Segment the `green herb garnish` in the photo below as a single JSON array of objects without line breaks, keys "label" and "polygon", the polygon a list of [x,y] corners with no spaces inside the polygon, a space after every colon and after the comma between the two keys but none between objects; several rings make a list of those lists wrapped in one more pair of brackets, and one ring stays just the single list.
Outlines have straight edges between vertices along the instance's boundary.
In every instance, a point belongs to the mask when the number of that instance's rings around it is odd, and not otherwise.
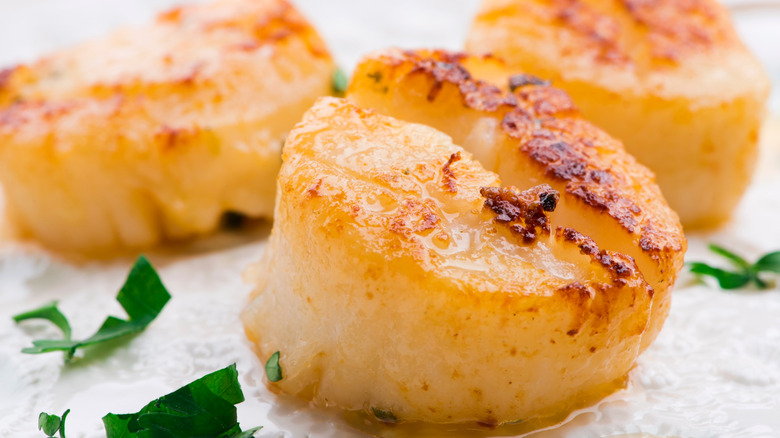
[{"label": "green herb garnish", "polygon": [[265,365],[266,375],[269,381],[273,382],[277,382],[283,379],[282,370],[280,364],[279,365],[280,352],[276,350],[268,360]]},{"label": "green herb garnish", "polygon": [[332,85],[333,91],[335,95],[340,97],[344,95],[348,87],[348,78],[342,69],[338,68],[333,74],[332,81]]},{"label": "green herb garnish", "polygon": [[374,407],[371,408],[371,409],[375,417],[379,420],[383,422],[390,423],[394,423],[398,422],[397,417],[389,410],[384,410]]},{"label": "green herb garnish", "polygon": [[171,393],[150,402],[137,413],[127,414],[116,414],[110,413],[102,418],[108,438],[183,438],[187,437],[250,438],[262,427],[256,427],[242,432],[237,419],[237,410],[235,405],[245,400],[238,378],[237,366],[233,364],[225,368],[207,375]]},{"label": "green herb garnish", "polygon": [[52,437],[59,432],[60,438],[65,438],[65,420],[71,409],[67,409],[61,416],[52,415],[42,412],[39,414],[38,423],[38,428],[44,432],[47,437]]},{"label": "green herb garnish", "polygon": [[710,244],[708,249],[728,260],[737,270],[732,271],[714,267],[702,262],[693,262],[689,263],[690,271],[696,274],[705,275],[713,277],[717,280],[721,288],[726,289],[735,289],[743,287],[752,282],[760,289],[766,289],[772,286],[768,282],[761,278],[760,274],[769,272],[776,273],[780,273],[780,251],[772,252],[765,255],[756,262],[752,264],[740,256],[724,248],[714,244]]},{"label": "green herb garnish", "polygon": [[68,340],[71,339],[71,328],[67,319],[60,311],[57,307],[57,302],[53,301],[39,308],[13,316],[14,321],[18,323],[25,320],[34,319],[42,319],[50,321],[58,327],[63,332],[64,338]]},{"label": "green herb garnish", "polygon": [[64,351],[66,360],[72,359],[77,348],[100,343],[142,331],[156,318],[171,297],[153,267],[144,256],[140,256],[135,263],[127,277],[116,298],[129,317],[128,321],[110,315],[95,334],[81,341],[71,339],[70,326],[66,318],[57,308],[54,302],[37,309],[14,316],[14,320],[18,322],[29,319],[47,319],[56,325],[63,331],[64,339],[46,339],[33,341],[33,347],[23,348],[22,353],[35,354],[57,351]]}]

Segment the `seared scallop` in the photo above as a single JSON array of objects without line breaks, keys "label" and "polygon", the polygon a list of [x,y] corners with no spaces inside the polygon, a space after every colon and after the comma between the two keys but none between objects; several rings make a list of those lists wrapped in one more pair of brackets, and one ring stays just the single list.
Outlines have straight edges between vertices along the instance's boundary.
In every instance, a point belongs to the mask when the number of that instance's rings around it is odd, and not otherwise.
[{"label": "seared scallop", "polygon": [[408,121],[429,125],[451,136],[454,142],[474,154],[484,167],[497,173],[505,184],[523,188],[545,183],[560,192],[561,204],[555,212],[558,225],[578,230],[595,240],[603,248],[628,255],[635,260],[645,279],[654,289],[652,322],[644,341],[646,346],[657,336],[669,310],[671,288],[682,265],[686,244],[678,218],[665,201],[650,171],[625,151],[621,143],[582,118],[567,94],[536,77],[523,73],[509,74],[502,61],[492,57],[477,57],[441,51],[405,51],[392,49],[366,56],[355,70],[347,97],[361,107],[373,108],[382,113]]},{"label": "seared scallop", "polygon": [[760,65],[741,43],[724,8],[714,0],[666,0],[648,1],[626,0],[484,0],[466,45],[471,52],[491,53],[505,59],[509,67],[552,80],[553,85],[565,89],[587,118],[624,142],[629,152],[655,172],[663,193],[686,227],[714,226],[728,219],[749,183],[756,158],[758,137],[770,84]]},{"label": "seared scallop", "polygon": [[215,230],[223,213],[230,211],[253,217],[271,217],[274,203],[275,184],[284,137],[316,98],[330,93],[333,63],[320,37],[298,12],[285,0],[223,0],[210,4],[186,6],[161,14],[152,26],[118,31],[110,36],[57,52],[30,65],[21,65],[0,75],[0,178],[4,186],[9,213],[17,227],[53,248],[93,255],[128,247],[145,247],[163,240],[182,238]]},{"label": "seared scallop", "polygon": [[[454,144],[451,137],[429,126],[398,120],[338,98],[321,98],[287,137],[279,179],[274,226],[252,301],[242,315],[246,332],[263,361],[279,350],[282,379],[271,384],[286,393],[312,398],[316,404],[366,412],[385,421],[478,422],[490,424],[554,417],[591,402],[614,390],[665,318],[664,309],[654,310],[654,291],[631,256],[603,248],[634,236],[624,229],[618,236],[605,235],[615,228],[609,205],[602,211],[578,199],[556,175],[534,170],[535,161],[529,159],[526,172],[539,176],[516,177],[509,185],[475,159],[479,157]],[[566,168],[600,169],[601,181],[568,183],[592,194],[612,193],[621,204],[635,199],[638,220],[657,216],[659,231],[672,218],[645,171],[604,135],[592,128],[568,133],[593,142],[594,155],[577,155],[580,146],[565,146],[579,161],[566,164]],[[524,144],[513,136],[523,125],[506,115],[506,128],[496,127],[491,142]],[[459,99],[449,114],[461,123],[471,123],[464,105]],[[459,86],[443,80],[434,101],[453,95]],[[423,111],[430,95],[427,88],[411,111]],[[605,228],[593,238],[591,221],[601,221]],[[559,150],[539,139],[538,151]],[[633,192],[620,192],[617,188],[630,181]],[[563,135],[549,126],[550,136]],[[644,210],[652,203],[659,211]]]}]

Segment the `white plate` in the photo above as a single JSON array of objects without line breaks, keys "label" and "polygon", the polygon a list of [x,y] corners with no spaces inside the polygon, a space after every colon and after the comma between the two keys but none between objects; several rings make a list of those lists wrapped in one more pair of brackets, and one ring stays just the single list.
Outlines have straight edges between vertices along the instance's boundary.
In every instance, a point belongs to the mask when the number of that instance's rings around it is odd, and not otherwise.
[{"label": "white plate", "polygon": [[[136,411],[148,401],[218,368],[237,362],[247,401],[239,406],[239,419],[244,427],[264,425],[259,437],[363,437],[333,412],[309,408],[305,403],[272,395],[262,385],[263,367],[250,350],[237,317],[252,286],[241,283],[241,270],[262,255],[266,230],[260,229],[248,236],[227,234],[151,256],[174,297],[162,314],[145,332],[129,341],[90,350],[87,360],[63,369],[60,354],[31,356],[18,353],[39,333],[56,333],[42,324],[17,328],[9,316],[56,298],[73,324],[75,335],[91,333],[108,313],[123,314],[113,298],[128,269],[130,260],[76,266],[56,259],[42,251],[13,244],[0,244],[0,437],[42,437],[36,427],[38,412],[60,413],[69,407],[68,438],[105,436],[100,419],[104,414]],[[676,288],[671,315],[658,341],[642,356],[631,374],[629,387],[572,419],[567,425],[537,434],[533,437],[589,437],[641,433],[672,437],[780,437],[780,291],[727,293],[699,284],[683,273]],[[362,53],[389,45],[460,48],[478,0],[329,0],[300,0],[296,2],[322,31],[340,63],[350,69]],[[0,0],[0,66],[33,59],[46,51],[105,32],[121,24],[141,23],[177,0]],[[780,121],[770,125],[760,171],[731,225],[715,233],[690,236],[689,259],[713,260],[704,248],[708,241],[716,241],[753,257],[780,246]],[[746,1],[733,1],[739,30],[775,78],[780,78],[780,8],[765,5],[751,9]]]}]

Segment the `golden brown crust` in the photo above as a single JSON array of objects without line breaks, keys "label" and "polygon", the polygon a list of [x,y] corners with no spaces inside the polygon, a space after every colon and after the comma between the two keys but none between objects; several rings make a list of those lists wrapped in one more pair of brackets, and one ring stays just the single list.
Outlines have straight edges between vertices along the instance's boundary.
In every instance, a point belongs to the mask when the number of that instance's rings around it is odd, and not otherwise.
[{"label": "golden brown crust", "polygon": [[611,16],[603,14],[579,0],[553,0],[550,5],[555,21],[578,34],[586,51],[594,54],[594,59],[600,62],[608,64],[630,64],[631,60],[629,56],[621,46],[619,39],[620,27],[618,22]]},{"label": "golden brown crust", "polygon": [[448,190],[453,193],[457,193],[458,190],[456,182],[456,175],[452,168],[453,164],[458,161],[462,160],[462,155],[460,151],[459,151],[452,154],[446,164],[442,168],[442,177],[443,183]]},{"label": "golden brown crust", "polygon": [[545,174],[549,177],[566,182],[566,191],[586,204],[610,215],[624,228],[632,234],[642,219],[642,209],[631,199],[623,194],[623,189],[628,183],[622,175],[611,171],[610,163],[606,163],[600,160],[590,152],[595,146],[587,137],[582,137],[583,131],[590,131],[590,126],[582,126],[581,122],[569,119],[553,119],[540,122],[540,129],[533,131],[531,138],[525,140],[519,149],[545,170]]},{"label": "golden brown crust", "polygon": [[[108,117],[134,109],[142,111],[141,118],[160,119],[160,126],[156,128],[163,145],[174,146],[189,131],[216,124],[219,116],[234,110],[248,114],[251,103],[241,96],[242,92],[264,93],[262,79],[245,77],[260,62],[271,65],[291,55],[279,45],[284,39],[295,45],[295,56],[303,58],[302,48],[315,58],[324,58],[324,64],[330,64],[329,55],[322,40],[299,12],[286,0],[250,1],[224,0],[210,4],[177,7],[159,15],[155,25],[148,28],[119,32],[107,38],[90,42],[62,51],[28,66],[24,65],[0,71],[0,123],[7,128],[31,124],[25,129],[46,129],[46,125],[68,112],[98,113]],[[143,59],[131,59],[116,54],[124,51],[132,54],[143,53]],[[93,60],[107,58],[105,69],[96,69]],[[202,50],[209,47],[218,49],[216,57]],[[132,38],[134,47],[126,48],[128,35],[138,37]],[[257,52],[261,47],[274,48],[266,54]],[[184,128],[165,123],[172,118]],[[96,111],[95,104],[105,107]],[[169,36],[176,41],[166,41]]]},{"label": "golden brown crust", "polygon": [[[19,229],[54,249],[92,256],[108,256],[125,247],[144,248],[168,240],[187,238],[216,230],[226,210],[258,218],[272,215],[282,139],[316,98],[331,91],[333,64],[316,32],[286,0],[219,0],[209,3],[181,7],[162,14],[152,26],[121,30],[3,73],[0,89],[0,172],[9,209]],[[111,185],[110,196],[99,188]]]},{"label": "golden brown crust", "polygon": [[[464,105],[478,110],[493,111],[504,105],[515,106],[517,102],[515,96],[504,93],[497,87],[484,81],[474,79],[471,74],[460,62],[469,56],[464,53],[444,51],[433,51],[434,56],[428,57],[420,56],[420,52],[412,51],[404,51],[405,60],[397,60],[396,67],[402,65],[404,61],[412,60],[413,64],[410,75],[420,74],[433,77],[434,81],[427,94],[427,99],[432,102],[436,99],[444,83],[449,83],[457,85],[463,97]],[[377,72],[377,82],[382,80],[382,72]]]},{"label": "golden brown crust", "polygon": [[[398,213],[389,220],[388,225],[388,229],[393,232],[404,236],[408,238],[414,234],[423,232],[437,228],[440,219],[436,213],[439,207],[430,199],[421,200],[414,198],[407,198],[401,204]],[[359,208],[358,204],[354,204]]]},{"label": "golden brown crust", "polygon": [[[225,88],[229,84],[224,81],[225,74],[233,74],[253,56],[264,57],[260,50],[295,40],[308,56],[329,60],[329,54],[324,43],[315,30],[287,0],[273,0],[253,2],[230,0],[223,0],[209,4],[177,7],[159,15],[155,25],[144,29],[119,31],[106,39],[88,42],[62,51],[35,63],[0,72],[0,107],[15,102],[64,100],[83,97],[103,99],[118,95],[129,96],[145,95],[159,96],[168,93],[187,95],[209,89]],[[215,91],[207,99],[217,102],[225,96]],[[202,47],[219,48],[216,55],[198,50]],[[118,63],[126,63],[120,74],[116,74]],[[138,38],[128,38],[128,32],[137,32]],[[278,50],[270,50],[271,58],[277,56]],[[3,90],[3,82],[14,85]],[[93,60],[105,58],[105,65]]]},{"label": "golden brown crust", "polygon": [[727,40],[731,34],[723,16],[723,10],[710,0],[620,0],[622,5],[636,23],[646,28],[647,34],[647,40],[654,57],[669,61],[678,61],[683,57],[689,54],[710,50],[719,43]]},{"label": "golden brown crust", "polygon": [[[749,183],[756,158],[757,138],[770,89],[770,81],[760,64],[740,41],[726,10],[717,0],[481,0],[481,11],[475,21],[467,42],[468,50],[478,53],[488,52],[504,58],[509,68],[540,75],[569,92],[587,119],[624,142],[628,152],[653,171],[667,201],[687,228],[708,228],[724,222],[731,216]],[[705,192],[718,195],[700,196]]]},{"label": "golden brown crust", "polygon": [[[256,50],[264,45],[295,36],[303,37],[307,44],[308,50],[315,56],[329,56],[325,44],[317,37],[312,39],[311,36],[316,36],[311,26],[299,12],[286,0],[282,0],[275,3],[269,11],[258,19],[250,21],[243,17],[220,21],[209,22],[206,27],[210,31],[226,27],[230,28],[237,27],[245,28],[250,38],[245,42],[232,48],[249,51]],[[183,8],[176,8],[172,12],[176,18],[172,21],[181,21]],[[166,19],[164,15],[161,21]]]},{"label": "golden brown crust", "polygon": [[[556,237],[576,245],[582,254],[589,256],[593,261],[606,269],[610,274],[611,280],[614,285],[623,286],[627,284],[627,279],[634,279],[641,276],[634,260],[627,256],[613,251],[601,250],[598,246],[596,242],[574,229],[558,227],[556,230]],[[646,285],[647,292],[651,298],[653,293],[651,286]]]},{"label": "golden brown crust", "polygon": [[[525,188],[546,183],[560,193],[561,205],[551,216],[554,225],[574,229],[598,242],[602,249],[626,255],[615,258],[609,253],[593,252],[587,242],[579,242],[605,273],[591,288],[601,301],[614,299],[615,282],[627,281],[643,291],[641,295],[653,302],[648,327],[638,324],[628,329],[634,333],[644,332],[641,349],[646,348],[658,334],[668,313],[672,287],[682,266],[686,243],[678,217],[669,207],[655,182],[653,174],[626,152],[622,144],[595,126],[582,119],[567,93],[549,86],[537,77],[512,75],[505,65],[494,58],[455,56],[436,51],[403,52],[394,48],[367,56],[357,67],[346,96],[362,107],[374,108],[385,114],[435,127],[453,137],[455,143],[463,146],[488,168],[498,172],[504,184]],[[518,244],[517,250],[524,251],[522,240],[503,230],[508,227],[494,225],[496,232]],[[638,271],[623,278],[635,263]],[[562,244],[576,247],[574,242],[562,240]],[[511,0],[497,0],[493,3],[515,3]]]},{"label": "golden brown crust", "polygon": [[[650,288],[630,258],[601,249],[580,233],[563,230],[551,237],[559,195],[547,184],[524,191],[500,187],[498,176],[482,167],[470,154],[453,144],[452,138],[432,128],[387,117],[342,99],[322,98],[287,137],[279,180],[280,194],[267,254],[267,271],[279,273],[262,282],[243,318],[248,335],[262,358],[281,350],[289,374],[272,386],[287,393],[311,397],[315,403],[362,411],[391,408],[398,420],[448,423],[466,421],[493,425],[522,418],[535,418],[569,411],[604,395],[598,388],[624,375],[631,367],[649,330],[652,303]],[[459,110],[459,98],[444,81],[439,96]],[[378,358],[387,363],[403,363],[410,366],[370,369],[358,365]],[[427,86],[414,88],[414,96],[425,106],[429,82],[421,82]],[[444,117],[463,115],[447,110]]]},{"label": "golden brown crust", "polygon": [[533,26],[547,26],[556,32],[549,37],[560,39],[560,55],[566,57],[586,56],[597,65],[610,66],[627,69],[663,66],[668,63],[676,63],[688,56],[707,52],[722,44],[734,44],[737,38],[730,27],[724,9],[711,0],[518,0],[514,1],[492,1],[480,14],[477,20],[486,24],[523,15],[522,21]]},{"label": "golden brown crust", "polygon": [[[566,92],[529,77],[518,79],[516,75],[510,77],[507,88],[514,88],[514,92],[508,92],[484,81],[474,78],[462,63],[466,58],[465,54],[442,51],[421,52],[405,51],[402,59],[394,59],[387,64],[399,70],[404,62],[412,64],[407,76],[424,75],[434,80],[427,97],[434,100],[445,83],[453,84],[459,90],[464,106],[480,111],[495,112],[500,109],[506,112],[501,124],[506,135],[519,141],[517,151],[526,155],[550,177],[565,182],[566,193],[599,211],[606,213],[630,233],[637,233],[642,244],[641,249],[656,257],[658,252],[681,251],[681,243],[658,231],[662,226],[626,194],[634,193],[634,181],[615,171],[612,157],[607,157],[611,151],[623,150],[618,142],[579,117],[578,111]],[[382,73],[377,72],[380,81]]]}]

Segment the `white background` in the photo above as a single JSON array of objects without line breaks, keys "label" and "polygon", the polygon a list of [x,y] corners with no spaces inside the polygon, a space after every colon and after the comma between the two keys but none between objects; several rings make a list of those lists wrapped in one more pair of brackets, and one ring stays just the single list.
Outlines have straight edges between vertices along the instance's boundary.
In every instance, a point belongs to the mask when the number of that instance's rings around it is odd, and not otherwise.
[{"label": "white background", "polygon": [[[262,384],[262,365],[250,351],[237,318],[252,287],[240,281],[241,270],[262,255],[267,226],[246,235],[229,234],[150,254],[174,298],[147,331],[129,341],[91,350],[86,360],[64,370],[58,354],[27,356],[18,352],[36,336],[55,333],[44,325],[19,328],[12,323],[9,316],[56,298],[74,325],[75,336],[91,333],[109,312],[123,315],[114,298],[131,260],[75,265],[56,259],[42,251],[12,243],[0,243],[0,437],[41,437],[35,426],[39,411],[58,413],[69,407],[68,438],[97,437],[103,432],[100,419],[106,412],[136,412],[144,403],[213,370],[237,361],[247,399],[239,408],[239,419],[245,427],[264,425],[261,436],[360,437],[334,412],[308,408],[305,403],[269,394]],[[533,435],[537,437],[592,437],[644,432],[660,436],[697,437],[780,437],[780,291],[725,293],[697,282],[684,273],[677,285],[671,316],[657,343],[645,353],[633,371],[629,387],[560,428]],[[459,49],[478,2],[474,0],[295,0],[322,32],[339,62],[349,70],[362,53],[390,45],[408,47],[431,46]],[[119,25],[140,24],[177,0],[0,0],[0,66],[31,60],[49,50],[101,34]],[[758,176],[732,223],[717,233],[690,235],[689,259],[713,260],[703,249],[708,241],[717,241],[751,257],[780,247],[780,123],[775,120],[769,124]],[[780,8],[742,9],[734,13],[740,31],[775,79],[780,78]],[[780,111],[776,97],[773,107]]]}]

